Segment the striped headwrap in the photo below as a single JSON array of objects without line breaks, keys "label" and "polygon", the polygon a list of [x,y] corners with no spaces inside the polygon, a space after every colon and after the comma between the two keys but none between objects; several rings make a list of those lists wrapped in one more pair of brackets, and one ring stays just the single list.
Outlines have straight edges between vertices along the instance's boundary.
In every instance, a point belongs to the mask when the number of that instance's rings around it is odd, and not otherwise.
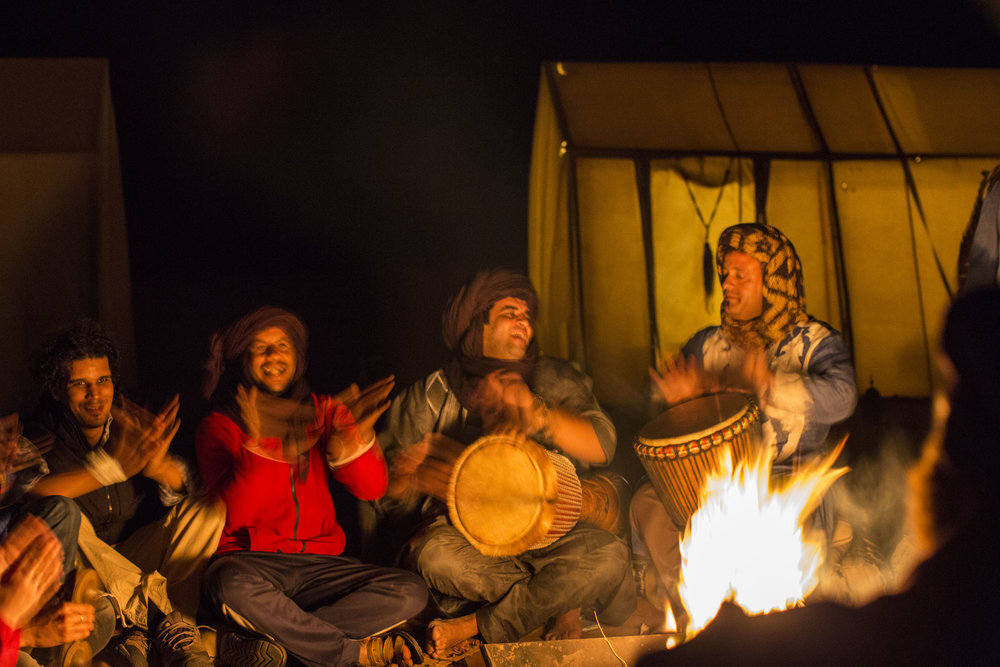
[{"label": "striped headwrap", "polygon": [[730,251],[739,251],[757,260],[761,264],[763,284],[762,314],[758,317],[747,321],[736,320],[728,315],[724,301],[721,310],[723,332],[739,346],[745,349],[767,347],[782,340],[798,324],[808,321],[801,264],[793,245],[779,229],[763,223],[744,223],[728,227],[720,236],[716,256],[717,269],[721,283],[724,258]]}]

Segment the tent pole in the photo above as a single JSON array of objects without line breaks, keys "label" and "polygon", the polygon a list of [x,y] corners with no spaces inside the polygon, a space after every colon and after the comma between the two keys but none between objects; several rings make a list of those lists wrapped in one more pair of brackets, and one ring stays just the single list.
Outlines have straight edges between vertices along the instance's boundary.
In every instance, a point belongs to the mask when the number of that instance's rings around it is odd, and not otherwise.
[{"label": "tent pole", "polygon": [[947,276],[931,238],[926,218],[909,163],[908,157],[904,154],[902,146],[892,125],[875,81],[872,66],[866,66],[864,70],[874,101],[878,108],[896,151],[897,156],[902,168],[906,186],[913,198],[913,201],[925,230],[936,266],[949,299],[954,299],[954,294],[949,282]]},{"label": "tent pole", "polygon": [[559,92],[557,73],[556,68],[560,65],[557,63],[544,63],[543,70],[549,86],[550,95],[560,133],[566,142],[568,146],[573,146],[574,142],[570,132],[569,125],[566,117],[565,108]]},{"label": "tent pole", "polygon": [[790,64],[787,69],[802,112],[810,127],[821,149],[822,161],[829,191],[831,222],[831,240],[833,248],[835,279],[838,287],[841,324],[841,334],[849,349],[853,352],[853,331],[851,318],[850,297],[847,282],[840,222],[831,154],[820,125],[810,101],[798,65]]},{"label": "tent pole", "polygon": [[658,323],[656,303],[655,275],[651,197],[651,180],[649,159],[644,154],[633,159],[634,166],[642,232],[646,274],[648,321],[650,340],[651,365],[655,368],[659,368],[660,346],[658,331]]},{"label": "tent pole", "polygon": [[725,111],[714,75],[711,63],[705,63],[706,70],[713,95],[719,114],[720,118],[723,122],[735,153],[738,154],[742,152]]},{"label": "tent pole", "polygon": [[[767,157],[773,161],[808,161],[813,162],[827,159],[834,162],[849,161],[896,162],[902,157],[912,160],[922,156],[914,154],[902,154],[853,151],[774,151],[770,150],[762,151],[723,149],[679,149],[643,148],[641,152],[650,159],[663,159],[697,157],[731,157],[735,155],[745,158]],[[633,155],[637,149],[632,147],[624,148],[602,147],[576,144],[574,149],[580,157],[613,158],[627,158]],[[939,152],[932,155],[935,159],[974,160],[994,159],[996,155],[971,152]]]},{"label": "tent pole", "polygon": [[759,158],[752,160],[754,177],[755,213],[755,218],[758,223],[767,223],[766,207],[768,195],[770,168],[770,160],[766,158]]},{"label": "tent pole", "polygon": [[[916,248],[916,235],[910,195],[904,192],[906,198],[912,257],[917,286],[920,318],[923,331],[923,336],[928,386],[931,392],[934,386],[932,369],[933,363],[931,358],[930,345],[927,329],[926,315],[923,300],[923,291]],[[949,298],[953,297],[949,289]]]},{"label": "tent pole", "polygon": [[548,83],[550,95],[559,131],[564,140],[565,156],[568,161],[567,186],[567,210],[571,292],[576,303],[575,314],[575,326],[579,333],[578,346],[569,341],[571,356],[587,368],[587,349],[584,311],[582,261],[581,256],[577,169],[577,158],[558,84],[560,63],[543,63],[543,71]]},{"label": "tent pole", "polygon": [[925,353],[926,367],[929,390],[933,391],[933,363],[924,303],[924,298],[918,262],[912,207],[915,206],[925,232],[935,264],[949,299],[953,299],[954,295],[932,239],[908,159],[905,155],[878,89],[872,66],[865,66],[864,72],[872,94],[897,153],[904,178],[904,188],[906,199],[915,274],[917,280],[918,302]]},{"label": "tent pole", "polygon": [[579,349],[575,351],[583,357],[579,360],[585,368],[589,367],[588,360],[587,333],[586,335],[583,289],[583,271],[582,267],[579,213],[579,194],[577,172],[577,158],[572,152],[567,152],[566,156],[569,160],[567,191],[567,209],[569,244],[571,271],[571,289],[576,301],[576,325],[579,331]]},{"label": "tent pole", "polygon": [[829,194],[829,203],[831,219],[830,231],[833,250],[835,277],[838,285],[841,322],[841,333],[849,349],[853,352],[853,333],[850,304],[850,294],[847,284],[839,211],[836,194],[833,162],[828,160],[823,162]]}]

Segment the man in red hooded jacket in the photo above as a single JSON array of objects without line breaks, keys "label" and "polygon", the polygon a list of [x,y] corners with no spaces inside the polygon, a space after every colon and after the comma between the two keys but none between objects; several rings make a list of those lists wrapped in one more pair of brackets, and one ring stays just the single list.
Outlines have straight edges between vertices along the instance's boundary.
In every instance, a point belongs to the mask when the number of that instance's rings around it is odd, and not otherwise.
[{"label": "man in red hooded jacket", "polygon": [[344,395],[350,407],[337,398],[312,394],[303,378],[306,365],[306,330],[297,316],[269,306],[250,314],[213,338],[205,391],[216,409],[200,424],[196,438],[198,460],[208,492],[224,501],[227,511],[226,522],[214,561],[205,576],[205,591],[214,609],[249,634],[222,633],[218,655],[223,664],[283,665],[288,651],[304,664],[318,666],[412,664],[423,659],[418,645],[406,632],[370,637],[418,613],[426,605],[427,589],[419,576],[405,571],[368,565],[344,556],[345,534],[337,519],[329,484],[333,479],[363,501],[380,498],[387,485],[386,464],[372,427],[387,405],[392,378]]}]

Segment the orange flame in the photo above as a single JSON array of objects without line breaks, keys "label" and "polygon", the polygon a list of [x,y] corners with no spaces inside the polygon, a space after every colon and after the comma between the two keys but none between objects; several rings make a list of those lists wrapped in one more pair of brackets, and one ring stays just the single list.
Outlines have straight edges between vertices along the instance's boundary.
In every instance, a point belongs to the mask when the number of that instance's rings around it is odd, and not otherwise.
[{"label": "orange flame", "polygon": [[684,634],[691,639],[714,618],[723,602],[731,600],[753,615],[786,609],[798,604],[816,587],[826,539],[803,526],[832,484],[849,469],[831,469],[844,446],[845,438],[827,457],[802,466],[786,479],[771,480],[772,463],[768,452],[742,462],[734,469],[731,457],[724,459],[716,472],[707,478],[700,507],[691,518],[681,542],[682,566],[679,593],[690,618]]}]

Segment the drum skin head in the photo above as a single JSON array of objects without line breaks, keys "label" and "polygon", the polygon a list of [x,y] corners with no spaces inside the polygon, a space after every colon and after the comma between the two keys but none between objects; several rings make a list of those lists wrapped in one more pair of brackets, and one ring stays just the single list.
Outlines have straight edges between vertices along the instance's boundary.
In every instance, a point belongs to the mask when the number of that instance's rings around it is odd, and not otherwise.
[{"label": "drum skin head", "polygon": [[644,426],[637,437],[642,444],[659,445],[676,444],[700,439],[736,421],[748,411],[748,398],[736,393],[724,393],[700,397],[675,405]]},{"label": "drum skin head", "polygon": [[556,511],[559,490],[555,468],[544,448],[522,437],[511,435],[490,435],[479,439],[467,447],[455,462],[449,486],[448,507],[453,525],[483,554],[497,556],[516,555],[526,550],[546,534]]}]

